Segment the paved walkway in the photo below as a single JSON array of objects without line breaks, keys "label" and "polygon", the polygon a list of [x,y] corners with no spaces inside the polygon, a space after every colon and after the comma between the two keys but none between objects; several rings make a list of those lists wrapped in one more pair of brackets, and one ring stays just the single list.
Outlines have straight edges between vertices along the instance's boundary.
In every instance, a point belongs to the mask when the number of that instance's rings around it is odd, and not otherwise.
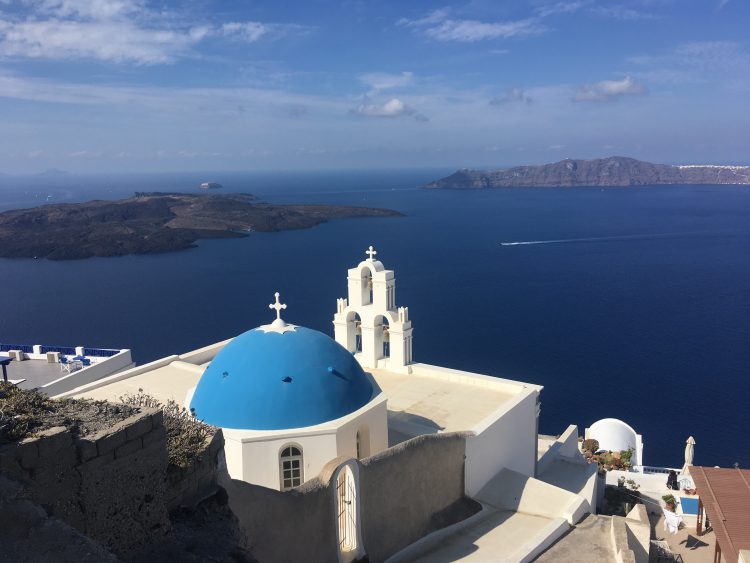
[{"label": "paved walkway", "polygon": [[561,563],[602,562],[615,560],[610,537],[611,516],[588,515],[567,534],[559,540],[535,560],[538,563]]},{"label": "paved walkway", "polygon": [[478,563],[510,563],[518,561],[517,555],[511,552],[510,546],[519,546],[555,525],[553,519],[508,511],[491,509],[487,516],[473,525],[446,536],[435,546],[427,549],[410,561],[421,563],[465,562]]}]

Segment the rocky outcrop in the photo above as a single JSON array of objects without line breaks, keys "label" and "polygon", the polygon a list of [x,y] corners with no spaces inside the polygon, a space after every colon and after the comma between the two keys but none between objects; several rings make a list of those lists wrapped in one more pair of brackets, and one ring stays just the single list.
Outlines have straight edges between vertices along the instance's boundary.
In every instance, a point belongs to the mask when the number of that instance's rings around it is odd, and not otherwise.
[{"label": "rocky outcrop", "polygon": [[625,157],[614,157],[589,160],[577,160],[567,159],[556,163],[534,166],[521,166],[504,169],[484,170],[462,169],[449,176],[427,184],[423,188],[444,189],[472,189],[516,187],[637,186],[678,184],[750,184],[750,166],[677,166],[651,163]]},{"label": "rocky outcrop", "polygon": [[83,203],[45,205],[35,208],[0,213],[0,258],[45,258],[58,260],[166,252],[192,248],[198,239],[241,237],[252,231],[268,232],[309,228],[336,218],[401,216],[398,212],[386,209],[322,205],[278,205],[258,202],[250,194],[202,195],[139,192],[132,198],[114,201],[94,201]]},{"label": "rocky outcrop", "polygon": [[40,505],[25,497],[24,485],[0,474],[0,561],[23,563],[74,561],[82,563],[114,563],[119,560],[105,548],[60,519],[50,516]]}]

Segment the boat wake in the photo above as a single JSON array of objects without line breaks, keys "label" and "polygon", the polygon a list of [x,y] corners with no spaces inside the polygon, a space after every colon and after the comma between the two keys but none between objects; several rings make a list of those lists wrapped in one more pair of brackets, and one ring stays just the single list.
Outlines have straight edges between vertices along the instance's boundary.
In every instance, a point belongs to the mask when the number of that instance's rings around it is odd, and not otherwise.
[{"label": "boat wake", "polygon": [[574,238],[566,239],[525,241],[507,242],[500,242],[500,246],[519,246],[532,245],[557,244],[595,242],[623,241],[630,240],[650,240],[662,238],[668,238],[694,235],[699,233],[664,233],[662,234],[649,234],[627,235],[600,237]]}]

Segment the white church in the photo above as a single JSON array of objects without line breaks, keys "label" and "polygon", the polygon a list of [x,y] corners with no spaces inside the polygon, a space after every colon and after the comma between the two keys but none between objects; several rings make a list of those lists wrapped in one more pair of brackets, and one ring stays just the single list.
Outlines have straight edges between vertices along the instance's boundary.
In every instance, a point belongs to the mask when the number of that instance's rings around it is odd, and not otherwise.
[{"label": "white church", "polygon": [[508,537],[508,560],[529,560],[557,539],[595,506],[596,484],[595,467],[587,465],[578,452],[578,430],[571,425],[555,443],[542,443],[537,435],[542,386],[417,362],[412,355],[413,330],[407,307],[397,305],[395,273],[384,266],[371,245],[364,260],[347,272],[347,297],[337,300],[333,317],[333,337],[295,324],[293,304],[283,304],[278,292],[270,306],[268,323],[227,340],[179,355],[174,355],[119,373],[71,391],[64,396],[113,400],[142,391],[164,402],[171,399],[191,410],[197,418],[223,429],[226,467],[231,479],[291,494],[309,481],[324,479],[330,471],[350,481],[351,494],[334,500],[351,512],[355,532],[338,523],[339,561],[349,561],[363,555],[362,532],[357,527],[365,506],[351,507],[358,485],[357,467],[419,437],[456,433],[465,442],[461,472],[465,496],[477,500],[484,508],[504,514],[495,527]]}]

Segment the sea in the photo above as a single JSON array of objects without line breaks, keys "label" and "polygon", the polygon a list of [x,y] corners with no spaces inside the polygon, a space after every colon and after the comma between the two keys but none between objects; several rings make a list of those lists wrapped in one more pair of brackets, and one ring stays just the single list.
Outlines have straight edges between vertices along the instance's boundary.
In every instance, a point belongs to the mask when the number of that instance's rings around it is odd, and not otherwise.
[{"label": "sea", "polygon": [[224,192],[247,192],[273,203],[319,203],[383,207],[399,210],[405,217],[336,220],[307,230],[249,234],[247,238],[200,241],[197,248],[173,253],[56,262],[38,259],[0,259],[0,342],[130,348],[139,364],[229,338],[273,319],[268,305],[279,290],[287,321],[331,334],[337,297],[346,297],[346,271],[365,258],[364,250],[372,244],[386,267],[395,270],[397,305],[408,306],[414,326],[414,360],[544,385],[539,432],[559,435],[571,423],[581,431],[599,418],[621,418],[643,435],[645,465],[682,467],[687,436],[696,438],[695,464],[750,467],[750,186],[671,186],[615,188],[534,188],[461,191],[418,189],[421,184],[453,172],[447,169],[374,171],[133,174],[88,176],[64,175],[0,178],[0,211],[44,204],[127,197],[136,191],[198,192],[201,181],[220,181]]}]

